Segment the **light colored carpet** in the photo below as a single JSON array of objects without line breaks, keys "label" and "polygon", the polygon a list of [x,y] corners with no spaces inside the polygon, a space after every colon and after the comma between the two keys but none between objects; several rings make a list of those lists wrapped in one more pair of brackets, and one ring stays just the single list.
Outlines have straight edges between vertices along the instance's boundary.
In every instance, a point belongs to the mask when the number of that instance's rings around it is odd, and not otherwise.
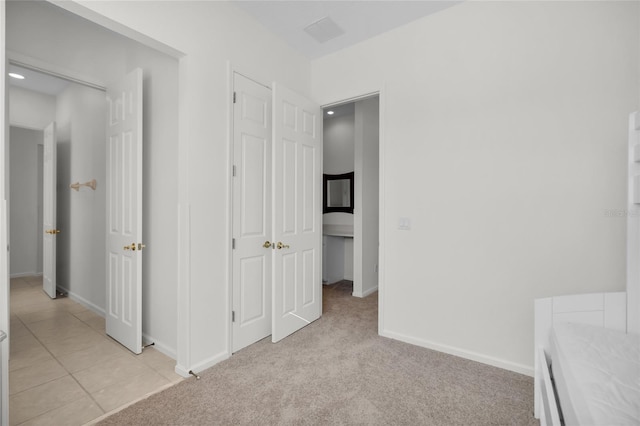
[{"label": "light colored carpet", "polygon": [[227,360],[201,373],[201,380],[190,379],[136,404],[104,420],[100,425],[146,425],[309,424],[434,425],[465,424],[526,425],[539,423],[533,418],[533,382],[532,378],[460,358],[377,336],[377,293],[363,299],[350,297],[350,283],[341,282],[324,288],[324,312],[322,318],[277,344],[265,339],[240,351]]}]

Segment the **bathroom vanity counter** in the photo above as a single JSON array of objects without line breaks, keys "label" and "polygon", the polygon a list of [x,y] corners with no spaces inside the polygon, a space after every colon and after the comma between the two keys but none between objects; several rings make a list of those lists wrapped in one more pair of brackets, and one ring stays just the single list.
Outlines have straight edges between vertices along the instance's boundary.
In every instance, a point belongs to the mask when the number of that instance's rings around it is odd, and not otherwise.
[{"label": "bathroom vanity counter", "polygon": [[353,225],[323,225],[323,235],[329,236],[348,237],[353,238]]}]

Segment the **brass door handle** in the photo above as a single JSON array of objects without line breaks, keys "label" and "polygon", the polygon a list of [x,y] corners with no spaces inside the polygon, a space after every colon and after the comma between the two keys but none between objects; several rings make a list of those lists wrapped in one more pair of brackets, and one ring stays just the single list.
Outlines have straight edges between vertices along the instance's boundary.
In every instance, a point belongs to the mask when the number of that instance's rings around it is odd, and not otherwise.
[{"label": "brass door handle", "polygon": [[50,230],[46,230],[45,233],[55,235],[55,234],[59,234],[61,231],[56,229],[52,229]]},{"label": "brass door handle", "polygon": [[263,245],[264,248],[270,248],[272,245],[273,244],[269,241],[265,241]]},{"label": "brass door handle", "polygon": [[282,242],[278,242],[276,246],[277,249],[282,249],[284,248],[287,249],[291,247],[288,245],[283,244]]},{"label": "brass door handle", "polygon": [[138,243],[136,246],[136,243],[130,243],[132,244],[123,247],[124,250],[129,250],[134,251],[138,250],[141,251],[144,247],[145,249],[146,245],[141,243]]}]

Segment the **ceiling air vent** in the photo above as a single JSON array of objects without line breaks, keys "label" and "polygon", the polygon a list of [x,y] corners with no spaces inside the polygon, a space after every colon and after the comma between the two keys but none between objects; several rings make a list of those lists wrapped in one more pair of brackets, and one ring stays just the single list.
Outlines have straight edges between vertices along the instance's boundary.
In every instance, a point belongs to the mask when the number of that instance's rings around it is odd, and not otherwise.
[{"label": "ceiling air vent", "polygon": [[337,25],[330,17],[325,17],[307,26],[304,30],[306,32],[317,41],[320,43],[324,43],[341,35],[344,34],[344,30]]}]

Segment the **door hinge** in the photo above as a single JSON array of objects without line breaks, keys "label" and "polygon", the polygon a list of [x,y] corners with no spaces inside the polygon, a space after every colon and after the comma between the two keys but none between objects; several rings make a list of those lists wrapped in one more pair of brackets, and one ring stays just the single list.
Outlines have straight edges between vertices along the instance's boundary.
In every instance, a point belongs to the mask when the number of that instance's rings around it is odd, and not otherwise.
[{"label": "door hinge", "polygon": [[236,175],[236,167],[234,164],[232,167],[232,176],[235,177]]},{"label": "door hinge", "polygon": [[235,311],[232,311],[232,322],[235,322]]},{"label": "door hinge", "polygon": [[236,101],[236,93],[234,90],[233,95],[233,102],[235,105]]},{"label": "door hinge", "polygon": [[232,238],[232,249],[235,249],[235,238]]}]

